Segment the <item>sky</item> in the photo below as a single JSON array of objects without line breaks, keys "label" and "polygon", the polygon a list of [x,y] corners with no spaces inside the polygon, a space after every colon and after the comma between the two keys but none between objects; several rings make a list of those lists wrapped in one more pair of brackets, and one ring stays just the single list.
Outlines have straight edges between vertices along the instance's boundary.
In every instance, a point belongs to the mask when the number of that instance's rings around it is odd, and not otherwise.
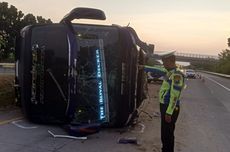
[{"label": "sky", "polygon": [[36,16],[42,16],[47,19],[49,18],[56,23],[60,21],[64,15],[74,8],[79,7],[84,7],[97,8],[103,10],[107,17],[106,21],[84,20],[75,20],[74,22],[82,23],[101,24],[111,25],[112,24],[117,24],[122,26],[126,26],[128,25],[134,28],[143,42],[154,44],[156,51],[163,51],[174,50],[178,52],[213,55],[218,55],[223,50],[228,48],[226,39],[230,37],[230,0],[66,0],[3,0],[14,6],[26,14],[31,13]]}]

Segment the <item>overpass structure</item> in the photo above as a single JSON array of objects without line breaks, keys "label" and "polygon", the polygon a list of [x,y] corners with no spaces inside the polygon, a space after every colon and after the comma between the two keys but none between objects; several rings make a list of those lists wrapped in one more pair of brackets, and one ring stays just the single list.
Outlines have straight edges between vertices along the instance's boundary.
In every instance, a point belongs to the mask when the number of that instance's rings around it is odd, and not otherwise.
[{"label": "overpass structure", "polygon": [[[197,63],[212,62],[217,62],[219,60],[218,56],[210,55],[195,54],[189,53],[183,53],[177,52],[175,53],[176,57],[176,60],[179,61],[186,62],[190,62],[191,64],[193,63]],[[157,54],[162,52],[154,52],[156,53],[152,56],[156,59],[160,59],[159,55]]]}]

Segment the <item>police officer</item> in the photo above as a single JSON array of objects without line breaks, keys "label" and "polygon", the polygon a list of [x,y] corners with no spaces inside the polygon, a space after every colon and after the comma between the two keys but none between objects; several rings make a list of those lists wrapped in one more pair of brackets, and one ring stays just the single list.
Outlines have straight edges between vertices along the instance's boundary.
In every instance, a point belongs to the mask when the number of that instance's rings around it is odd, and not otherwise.
[{"label": "police officer", "polygon": [[177,68],[175,62],[175,54],[174,56],[175,51],[171,51],[160,55],[163,63],[164,67],[159,67],[143,66],[145,71],[147,72],[151,72],[156,73],[163,76],[164,78],[159,94],[160,103],[161,121],[161,134],[162,148],[162,152],[174,152],[174,136],[175,124],[177,120],[179,114],[180,108],[180,100],[181,92],[184,86],[184,75]]}]

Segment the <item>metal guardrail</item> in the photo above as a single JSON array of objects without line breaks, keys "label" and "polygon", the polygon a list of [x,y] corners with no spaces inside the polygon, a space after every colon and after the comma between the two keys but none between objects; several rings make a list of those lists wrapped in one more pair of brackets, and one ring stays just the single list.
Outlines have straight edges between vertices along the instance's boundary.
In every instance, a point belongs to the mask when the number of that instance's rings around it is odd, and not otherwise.
[{"label": "metal guardrail", "polygon": [[220,58],[218,56],[212,55],[197,54],[188,53],[184,53],[176,52],[175,54],[176,56],[187,57],[192,58],[207,59],[213,59],[217,60]]},{"label": "metal guardrail", "polygon": [[207,71],[197,70],[197,71],[206,73],[219,76],[230,79],[230,75],[217,73]]},{"label": "metal guardrail", "polygon": [[[179,57],[195,58],[200,59],[213,59],[217,60],[220,58],[218,56],[212,55],[198,54],[188,53],[176,52],[175,55]],[[155,51],[155,55],[160,54],[158,53],[162,53],[162,51]]]}]

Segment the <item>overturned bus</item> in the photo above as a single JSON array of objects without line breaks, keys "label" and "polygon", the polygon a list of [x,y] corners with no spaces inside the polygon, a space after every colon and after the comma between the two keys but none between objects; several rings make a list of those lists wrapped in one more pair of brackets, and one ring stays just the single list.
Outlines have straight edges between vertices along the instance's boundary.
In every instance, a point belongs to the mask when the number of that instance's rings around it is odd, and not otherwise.
[{"label": "overturned bus", "polygon": [[122,27],[115,25],[108,26],[104,25],[76,24],[70,22],[74,19],[92,19],[105,20],[105,15],[101,10],[85,8],[76,8],[64,17],[60,23],[54,24],[30,25],[22,29],[20,36],[17,40],[16,53],[16,79],[15,77],[17,99],[21,104],[26,117],[33,122],[44,123],[71,123],[82,124],[99,123],[111,127],[121,127],[126,125],[132,121],[132,118],[136,116],[138,107],[140,106],[144,98],[143,86],[145,82],[143,70],[138,70],[138,64],[145,64],[147,54],[153,53],[153,45],[149,45],[139,40],[134,30],[129,27]]}]

